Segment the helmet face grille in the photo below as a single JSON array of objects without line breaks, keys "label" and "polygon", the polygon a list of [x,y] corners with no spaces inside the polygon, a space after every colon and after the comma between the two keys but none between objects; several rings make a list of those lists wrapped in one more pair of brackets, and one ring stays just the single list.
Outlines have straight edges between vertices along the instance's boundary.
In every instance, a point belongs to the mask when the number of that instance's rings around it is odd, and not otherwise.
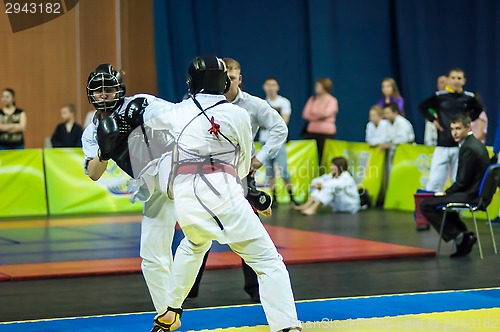
[{"label": "helmet face grille", "polygon": [[[109,73],[95,72],[89,75],[87,86],[87,94],[89,102],[92,104],[97,111],[106,112],[114,112],[121,104],[125,95],[125,88],[119,77]],[[102,102],[99,97],[103,93],[112,94],[111,93],[115,92],[114,98]]]}]

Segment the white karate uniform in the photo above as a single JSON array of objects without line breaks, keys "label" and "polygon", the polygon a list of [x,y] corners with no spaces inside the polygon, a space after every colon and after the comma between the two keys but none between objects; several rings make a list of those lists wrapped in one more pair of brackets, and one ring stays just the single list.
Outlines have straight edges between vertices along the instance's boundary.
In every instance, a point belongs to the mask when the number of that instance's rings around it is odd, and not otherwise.
[{"label": "white karate uniform", "polygon": [[[348,171],[344,171],[337,177],[333,177],[331,173],[314,179],[311,183],[310,190],[310,196],[316,201],[320,201],[324,206],[329,205],[332,209],[333,212],[342,212],[357,213],[360,209],[360,199],[356,183],[354,179]],[[323,189],[318,189],[313,186],[318,183],[321,183]]]},{"label": "white karate uniform", "polygon": [[366,126],[366,130],[365,141],[371,146],[378,146],[376,145],[391,143],[392,139],[392,132],[391,123],[387,120],[381,119],[376,127],[372,122],[368,122]]},{"label": "white karate uniform", "polygon": [[[150,163],[139,180],[139,188],[132,198],[141,201],[145,201],[142,216],[141,230],[140,253],[142,260],[141,268],[154,305],[158,313],[166,307],[167,282],[170,278],[170,271],[173,259],[171,249],[176,220],[174,204],[160,189],[160,183],[157,176],[159,169],[157,165],[159,158]],[[87,163],[96,157],[99,146],[97,142],[97,132],[98,120],[94,119],[85,130],[82,136],[82,146],[85,157],[84,168],[87,175]],[[141,94],[130,97],[126,97],[122,106],[116,112],[123,115],[129,102],[136,98],[142,97],[147,99],[149,103],[147,109],[154,110],[159,113],[167,111],[173,104],[150,95]]]},{"label": "white karate uniform", "polygon": [[392,130],[391,134],[392,138],[391,139],[392,143],[396,145],[401,144],[414,142],[415,138],[414,130],[411,122],[401,115],[397,115],[394,121],[391,125]]},{"label": "white karate uniform", "polygon": [[[167,294],[167,305],[176,309],[181,307],[195,280],[205,254],[209,249],[213,240],[227,244],[253,268],[258,276],[262,304],[272,332],[291,327],[299,327],[288,271],[268,234],[246,199],[241,185],[236,178],[229,174],[221,172],[203,174],[209,185],[202,179],[200,174],[179,174],[174,178],[173,187],[174,204],[178,214],[178,221],[186,236],[178,247],[172,270],[172,277]],[[252,146],[252,133],[248,111],[226,102],[209,109],[226,98],[222,95],[197,94],[196,99],[204,110],[208,118],[200,114],[200,110],[190,98],[176,105],[172,111],[165,115],[157,117],[146,112],[144,117],[147,125],[159,129],[167,129],[173,133],[178,143],[179,151],[174,153],[177,162],[203,162],[210,154],[216,162],[234,165],[238,177],[244,180],[250,167]],[[220,135],[219,138],[208,132],[212,125],[209,120],[213,117],[215,123],[220,124],[220,131],[232,144]],[[222,231],[207,209],[217,216],[224,227]],[[220,194],[218,195],[211,189],[210,185]],[[200,201],[205,205],[207,210],[201,205]]]}]

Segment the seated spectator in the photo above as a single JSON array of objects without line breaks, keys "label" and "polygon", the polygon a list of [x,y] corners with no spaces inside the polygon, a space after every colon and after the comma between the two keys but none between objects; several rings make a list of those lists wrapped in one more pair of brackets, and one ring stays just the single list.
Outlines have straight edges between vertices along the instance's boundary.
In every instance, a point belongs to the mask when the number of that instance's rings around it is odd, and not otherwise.
[{"label": "seated spectator", "polygon": [[399,114],[399,110],[397,104],[393,103],[388,103],[390,104],[384,105],[384,117],[390,122],[391,126],[391,142],[386,144],[381,144],[380,146],[383,150],[399,144],[410,143],[414,142],[415,138],[414,130],[412,124],[404,117]]},{"label": "seated spectator", "polygon": [[381,88],[382,93],[382,97],[377,104],[382,107],[387,104],[392,103],[396,103],[398,110],[400,114],[404,115],[404,100],[401,95],[398,88],[397,84],[393,78],[386,78],[382,81]]},{"label": "seated spectator", "polygon": [[64,120],[56,128],[51,140],[53,147],[82,147],[81,139],[83,131],[82,127],[79,124],[75,123],[75,106],[72,104],[67,104],[61,108],[61,118]]},{"label": "seated spectator", "polygon": [[2,93],[2,101],[3,107],[0,111],[0,150],[20,149],[24,149],[24,133],[27,121],[25,112],[21,109],[16,107],[15,96],[15,91],[10,88],[5,88]]},{"label": "seated spectator", "polygon": [[[459,114],[450,120],[451,133],[454,141],[459,144],[458,170],[456,180],[444,193],[437,193],[436,197],[423,201],[420,205],[421,211],[434,228],[439,232],[441,228],[441,224],[444,212],[439,207],[454,202],[477,203],[478,199],[478,195],[484,174],[490,163],[488,153],[485,146],[476,139],[471,133],[470,123],[471,121],[469,115]],[[447,242],[454,240],[457,250],[450,257],[452,258],[464,256],[470,253],[477,240],[475,233],[469,232],[457,212],[448,212],[446,215],[446,221],[443,230],[442,239]]]},{"label": "seated spectator", "polygon": [[336,98],[331,95],[332,85],[332,81],[327,78],[321,78],[316,80],[315,87],[315,95],[309,98],[303,110],[302,117],[309,122],[308,123],[302,136],[305,139],[312,139],[316,140],[318,151],[318,156],[320,163],[321,161],[324,144],[326,139],[334,139],[336,132],[336,116],[338,112],[338,102]]},{"label": "seated spectator", "polygon": [[366,126],[366,143],[373,147],[383,144],[389,143],[392,141],[391,132],[391,125],[389,121],[383,118],[383,110],[381,106],[377,105],[373,105],[369,112],[369,121]]},{"label": "seated spectator", "polygon": [[314,215],[320,207],[329,205],[333,212],[342,212],[357,213],[360,209],[360,198],[356,182],[348,171],[348,161],[343,157],[334,157],[332,161],[330,174],[326,174],[314,179],[309,188],[309,198],[307,202],[299,206],[291,206],[305,215]]}]

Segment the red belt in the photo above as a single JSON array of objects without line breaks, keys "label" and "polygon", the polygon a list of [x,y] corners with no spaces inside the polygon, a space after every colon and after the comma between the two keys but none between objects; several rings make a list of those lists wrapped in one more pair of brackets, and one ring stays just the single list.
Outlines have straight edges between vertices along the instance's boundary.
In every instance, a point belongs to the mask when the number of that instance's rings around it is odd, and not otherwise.
[{"label": "red belt", "polygon": [[229,165],[220,163],[208,164],[204,164],[200,165],[199,163],[187,163],[181,165],[177,168],[176,175],[181,174],[197,174],[201,172],[203,174],[208,174],[222,172],[229,174],[236,178],[237,174],[235,168]]}]

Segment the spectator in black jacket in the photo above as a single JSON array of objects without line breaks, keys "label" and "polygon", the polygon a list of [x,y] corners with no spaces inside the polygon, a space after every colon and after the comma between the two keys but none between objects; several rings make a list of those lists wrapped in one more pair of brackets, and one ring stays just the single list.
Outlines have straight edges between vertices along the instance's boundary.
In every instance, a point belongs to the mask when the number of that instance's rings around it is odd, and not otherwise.
[{"label": "spectator in black jacket", "polygon": [[61,116],[64,122],[60,123],[56,128],[51,140],[53,147],[82,147],[81,139],[83,131],[82,127],[75,122],[75,106],[72,104],[67,104],[61,108]]},{"label": "spectator in black jacket", "polygon": [[[439,232],[441,225],[442,218],[444,212],[437,207],[453,202],[460,203],[478,203],[479,199],[478,195],[481,182],[486,170],[490,163],[489,157],[485,145],[476,139],[472,133],[470,125],[471,120],[467,115],[459,114],[450,120],[451,133],[454,140],[459,146],[458,171],[455,183],[443,193],[438,193],[435,197],[422,202],[420,206],[422,212],[435,229]],[[470,253],[477,239],[473,232],[468,232],[466,225],[461,221],[458,212],[448,212],[447,215],[442,238],[447,242],[451,240],[455,241],[457,248],[456,252],[450,256],[452,258],[466,255]]]},{"label": "spectator in black jacket", "polygon": [[449,174],[453,183],[455,180],[457,169],[458,147],[451,134],[450,127],[450,119],[459,114],[467,114],[473,122],[478,118],[483,108],[472,92],[464,91],[462,86],[466,83],[464,71],[457,68],[449,72],[447,85],[444,90],[438,91],[429,98],[423,101],[419,106],[420,111],[429,121],[434,123],[438,133],[437,141],[437,145],[434,151],[429,174],[429,179],[425,189],[431,191],[442,191]]}]

